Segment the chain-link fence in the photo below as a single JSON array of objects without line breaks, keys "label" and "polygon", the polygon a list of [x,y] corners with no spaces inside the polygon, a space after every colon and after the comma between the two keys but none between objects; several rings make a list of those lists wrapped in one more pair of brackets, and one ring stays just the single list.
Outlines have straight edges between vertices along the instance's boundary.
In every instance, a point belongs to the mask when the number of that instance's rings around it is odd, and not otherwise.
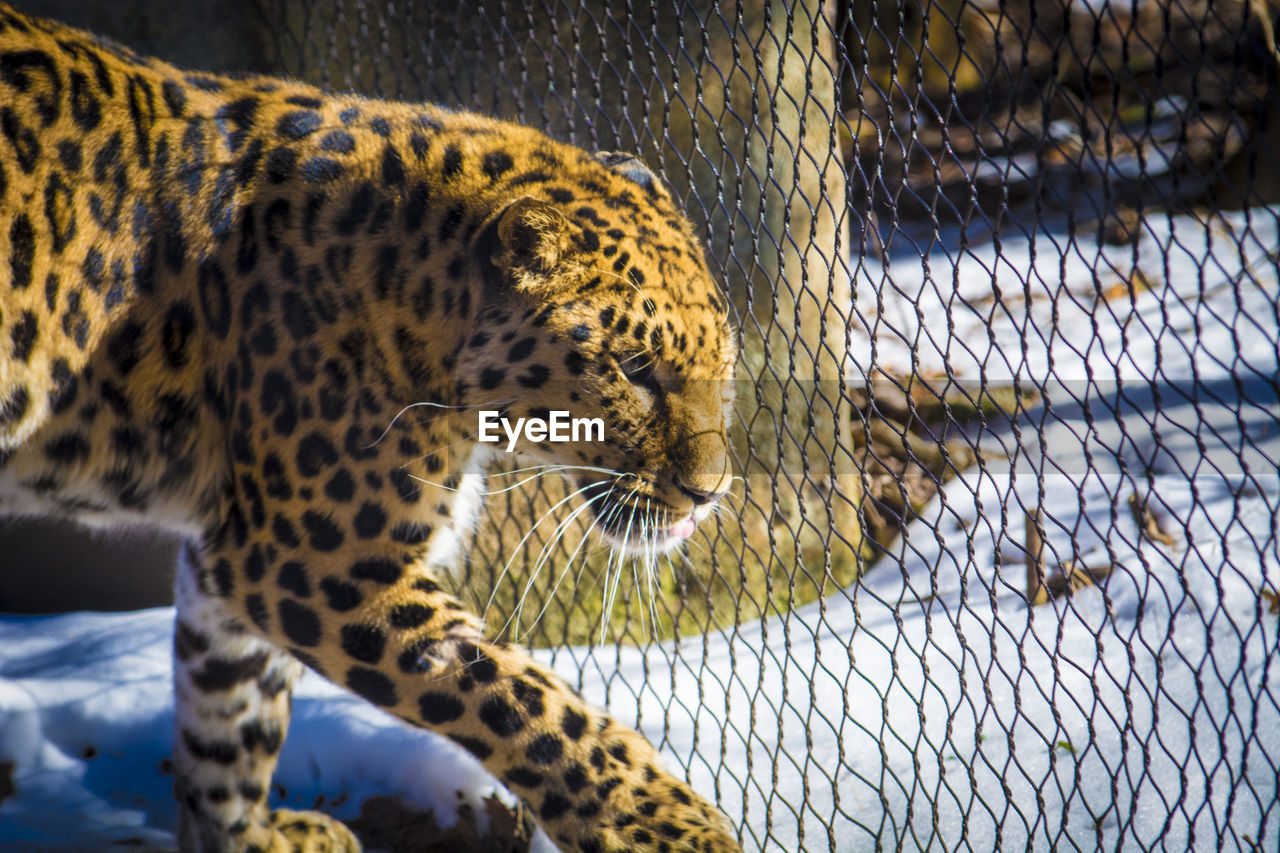
[{"label": "chain-link fence", "polygon": [[[672,765],[733,818],[747,848],[799,850],[1275,850],[1280,848],[1280,703],[1271,659],[1280,642],[1280,272],[1280,108],[1274,28],[1280,9],[1268,0],[925,0],[897,3],[856,0],[432,0],[255,0],[251,13],[210,2],[171,52],[116,31],[130,45],[196,66],[206,48],[221,67],[284,72],[343,91],[450,104],[516,119],[592,150],[635,150],[667,179],[701,230],[742,332],[733,495],[681,553],[644,566],[612,558],[584,534],[560,484],[494,473],[488,511],[456,583],[494,629],[532,645],[587,694],[660,744]],[[137,17],[105,4],[98,30]]]},{"label": "chain-link fence", "polygon": [[546,479],[494,499],[460,584],[496,627],[541,647],[588,692],[640,726],[738,823],[747,847],[798,849],[1277,849],[1280,711],[1271,659],[1279,641],[1277,346],[1280,334],[1276,9],[1260,0],[1143,0],[676,2],[529,0],[419,4],[349,1],[259,4],[280,68],[336,88],[465,106],[530,123],[592,150],[633,149],[665,174],[705,233],[710,261],[733,298],[744,345],[736,464],[744,479],[714,526],[650,576],[585,549]]}]

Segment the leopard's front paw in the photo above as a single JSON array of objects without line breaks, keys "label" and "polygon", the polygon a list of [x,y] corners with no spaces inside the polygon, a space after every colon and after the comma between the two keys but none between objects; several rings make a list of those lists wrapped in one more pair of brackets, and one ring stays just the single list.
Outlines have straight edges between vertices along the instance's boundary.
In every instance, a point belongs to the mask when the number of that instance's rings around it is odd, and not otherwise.
[{"label": "leopard's front paw", "polygon": [[266,853],[348,853],[360,853],[361,845],[349,829],[338,820],[320,812],[279,809],[271,812],[269,824],[272,835],[271,844]]}]

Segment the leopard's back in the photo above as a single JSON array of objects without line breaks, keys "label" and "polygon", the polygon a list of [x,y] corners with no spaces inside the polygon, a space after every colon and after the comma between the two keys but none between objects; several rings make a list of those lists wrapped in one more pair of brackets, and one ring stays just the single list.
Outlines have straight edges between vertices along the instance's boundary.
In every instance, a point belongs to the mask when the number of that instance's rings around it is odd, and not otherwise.
[{"label": "leopard's back", "polygon": [[[404,158],[448,157],[442,137],[495,131],[495,122],[424,107],[329,95],[307,85],[262,77],[229,78],[188,72],[68,28],[30,19],[0,5],[0,308],[0,512],[56,512],[99,523],[146,521],[194,531],[219,512],[229,468],[227,445],[242,446],[232,421],[239,403],[263,410],[276,424],[326,414],[293,398],[285,386],[308,385],[327,366],[334,379],[320,397],[351,394],[353,382],[378,380],[383,393],[406,369],[445,366],[414,392],[451,394],[445,336],[430,333],[434,324],[467,323],[465,282],[445,283],[435,310],[414,311],[415,329],[380,330],[360,287],[345,284],[378,278],[382,297],[403,301],[409,283],[394,268],[414,252],[431,265],[438,219],[458,213],[430,204],[433,188],[408,178]],[[365,394],[366,431],[373,436],[412,395],[402,387],[384,404]],[[280,371],[250,367],[253,358],[285,361]],[[413,365],[384,363],[416,345]]]}]

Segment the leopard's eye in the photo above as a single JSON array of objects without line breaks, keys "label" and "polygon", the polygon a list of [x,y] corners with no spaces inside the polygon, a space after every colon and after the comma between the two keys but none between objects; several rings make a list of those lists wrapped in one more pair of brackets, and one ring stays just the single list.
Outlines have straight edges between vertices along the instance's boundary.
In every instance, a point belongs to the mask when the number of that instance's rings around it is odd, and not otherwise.
[{"label": "leopard's eye", "polygon": [[656,396],[661,394],[662,388],[655,374],[653,360],[648,354],[642,352],[621,360],[619,365],[623,373],[632,383]]}]

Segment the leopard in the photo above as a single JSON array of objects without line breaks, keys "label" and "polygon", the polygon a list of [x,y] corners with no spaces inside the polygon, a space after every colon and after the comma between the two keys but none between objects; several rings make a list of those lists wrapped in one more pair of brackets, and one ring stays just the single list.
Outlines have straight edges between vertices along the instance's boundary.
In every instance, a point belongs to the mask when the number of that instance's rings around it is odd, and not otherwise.
[{"label": "leopard", "polygon": [[[674,193],[636,154],[586,151],[525,126],[461,110],[336,93],[270,75],[188,72],[105,39],[0,4],[0,514],[55,516],[110,530],[138,526],[173,532],[186,541],[175,579],[173,774],[182,851],[357,851],[360,843],[343,823],[323,813],[271,808],[271,777],[288,728],[292,686],[308,668],[410,725],[449,739],[480,761],[564,851],[739,851],[742,845],[729,818],[667,768],[649,740],[591,704],[525,648],[495,635],[447,584],[485,497],[486,475],[497,458],[565,477],[608,546],[623,557],[679,549],[732,485],[729,426],[737,345],[728,302]],[[480,413],[514,419],[563,414],[603,420],[605,432],[560,441],[526,430],[508,447],[480,441]]]}]

